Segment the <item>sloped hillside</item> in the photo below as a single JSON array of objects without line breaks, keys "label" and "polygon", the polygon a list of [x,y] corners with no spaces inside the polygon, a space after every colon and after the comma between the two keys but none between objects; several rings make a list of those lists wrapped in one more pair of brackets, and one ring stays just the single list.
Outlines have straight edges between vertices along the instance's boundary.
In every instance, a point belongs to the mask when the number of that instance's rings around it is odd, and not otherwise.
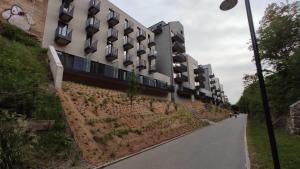
[{"label": "sloped hillside", "polygon": [[60,93],[63,106],[70,126],[74,134],[75,139],[82,151],[84,158],[91,163],[96,164],[102,163],[134,153],[153,145],[195,129],[205,126],[206,124],[199,119],[194,117],[185,106],[175,104],[164,100],[143,96],[138,96],[134,101],[132,107],[125,93],[86,86],[69,82],[64,82],[63,91]]},{"label": "sloped hillside", "polygon": [[[45,50],[41,48],[39,42],[33,37],[18,29],[13,26],[5,24],[0,22],[0,121],[0,168],[10,169],[27,168],[43,168],[54,167],[71,159],[76,153],[76,145],[67,131],[67,126],[61,106],[60,101],[56,94],[52,84],[50,73],[47,68],[46,54]],[[31,123],[37,125],[47,122],[51,122],[52,126],[39,131],[40,127],[34,131],[26,127],[22,128],[18,126],[18,125]]]},{"label": "sloped hillside", "polygon": [[230,117],[230,113],[232,113],[228,110],[220,107],[215,106],[211,104],[205,104],[201,102],[194,102],[190,103],[187,103],[187,106],[191,108],[191,109],[195,111],[194,114],[197,117],[201,119],[206,119],[213,122],[219,122],[225,119]]}]

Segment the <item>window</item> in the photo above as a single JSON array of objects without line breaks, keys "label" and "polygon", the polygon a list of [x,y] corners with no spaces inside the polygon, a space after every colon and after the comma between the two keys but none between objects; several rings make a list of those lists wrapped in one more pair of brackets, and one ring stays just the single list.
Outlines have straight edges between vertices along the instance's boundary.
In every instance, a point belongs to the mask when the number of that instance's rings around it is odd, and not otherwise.
[{"label": "window", "polygon": [[125,29],[128,28],[129,24],[129,22],[126,18],[124,22],[124,27]]},{"label": "window", "polygon": [[76,57],[74,58],[74,62],[73,69],[76,70],[81,71],[85,71],[86,67],[85,68],[86,63],[85,65],[85,59],[80,57]]}]

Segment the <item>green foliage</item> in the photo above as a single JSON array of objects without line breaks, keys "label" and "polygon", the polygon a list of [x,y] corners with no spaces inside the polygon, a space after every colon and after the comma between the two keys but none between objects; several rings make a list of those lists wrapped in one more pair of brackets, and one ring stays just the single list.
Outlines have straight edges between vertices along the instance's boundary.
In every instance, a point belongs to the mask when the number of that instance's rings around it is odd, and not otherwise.
[{"label": "green foliage", "polygon": [[[273,167],[272,159],[267,132],[265,125],[258,122],[254,120],[249,120],[248,123],[247,132],[249,143],[250,154],[251,160],[251,168],[256,169],[272,169]],[[286,130],[282,129],[276,129],[275,132],[276,139],[278,147],[279,154],[279,158],[281,163],[281,168],[286,169],[297,169],[300,167],[300,163],[299,159],[300,155],[300,138],[296,136],[289,134]]]},{"label": "green foliage", "polygon": [[127,95],[129,97],[131,104],[132,107],[134,97],[137,95],[138,91],[138,81],[137,76],[134,70],[132,70],[132,71],[129,82],[128,86]]},{"label": "green foliage", "polygon": [[[45,55],[45,50],[40,47],[39,42],[22,31],[10,25],[1,24],[0,29],[0,108],[8,111],[9,113],[14,112],[25,116],[26,120],[54,120],[55,122],[54,126],[50,131],[34,134],[34,142],[27,142],[22,148],[23,153],[26,163],[30,163],[31,167],[35,165],[35,161],[39,160],[58,159],[65,159],[70,153],[70,151],[74,150],[74,145],[69,135],[65,132],[66,128],[66,124],[59,99],[54,92],[50,90],[48,86],[50,82],[48,67]],[[30,135],[26,134],[20,136],[16,135],[16,138],[24,139]],[[14,143],[13,139],[9,139],[10,143],[18,146],[18,143]]]},{"label": "green foliage", "polygon": [[19,128],[17,123],[18,118],[13,114],[9,114],[6,112],[0,111],[0,168],[7,169],[19,169],[24,168],[24,152],[22,148],[26,143],[27,142],[27,138],[22,131],[20,127]]},{"label": "green foliage", "polygon": [[[258,31],[258,42],[262,60],[265,67],[270,68],[270,70],[265,70],[266,78],[265,78],[268,95],[270,103],[271,111],[274,117],[285,115],[288,113],[289,106],[300,99],[300,71],[299,67],[300,63],[300,2],[295,2],[293,3],[288,3],[272,4],[266,9],[265,14],[260,24],[260,27]],[[246,75],[244,79],[245,89],[243,95],[237,104],[242,112],[249,113],[250,117],[256,117],[263,118],[263,111],[257,78],[255,75]]]}]

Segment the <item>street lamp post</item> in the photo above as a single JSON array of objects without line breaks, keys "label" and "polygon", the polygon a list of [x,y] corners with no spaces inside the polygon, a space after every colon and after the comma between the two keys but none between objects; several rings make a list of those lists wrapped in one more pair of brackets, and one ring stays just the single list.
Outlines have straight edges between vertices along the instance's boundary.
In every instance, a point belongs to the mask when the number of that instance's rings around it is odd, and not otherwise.
[{"label": "street lamp post", "polygon": [[[259,81],[262,100],[265,115],[269,138],[271,149],[273,160],[274,169],[280,169],[280,164],[279,160],[278,153],[275,136],[272,122],[270,110],[269,103],[266,90],[264,78],[263,74],[262,69],[261,61],[255,31],[251,9],[250,1],[249,0],[245,0],[246,9],[250,31],[252,41],[252,45],[254,53],[255,61],[257,69],[257,73]],[[238,1],[239,0],[224,0],[221,5],[220,8],[221,10],[226,11],[231,9],[237,5]]]}]

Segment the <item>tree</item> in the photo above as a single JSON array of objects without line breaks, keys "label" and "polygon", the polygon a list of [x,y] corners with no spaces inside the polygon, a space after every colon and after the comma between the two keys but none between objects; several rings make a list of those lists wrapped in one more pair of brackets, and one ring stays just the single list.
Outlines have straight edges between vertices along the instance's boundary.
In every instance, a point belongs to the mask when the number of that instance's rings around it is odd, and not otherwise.
[{"label": "tree", "polygon": [[133,105],[133,101],[135,96],[137,95],[138,91],[138,81],[137,76],[134,70],[132,70],[129,81],[128,86],[127,96],[129,97],[131,106]]},{"label": "tree", "polygon": [[[258,43],[264,67],[271,69],[269,70],[265,69],[265,78],[271,110],[273,117],[283,116],[287,114],[289,109],[289,106],[300,99],[300,68],[299,70],[300,62],[300,1],[292,3],[282,3],[278,4],[274,3],[269,5],[261,22],[258,32]],[[255,75],[245,75],[244,80],[245,88],[243,94],[238,103],[240,110],[249,113],[249,117],[263,117],[262,106],[260,99],[259,88],[256,77]]]}]

